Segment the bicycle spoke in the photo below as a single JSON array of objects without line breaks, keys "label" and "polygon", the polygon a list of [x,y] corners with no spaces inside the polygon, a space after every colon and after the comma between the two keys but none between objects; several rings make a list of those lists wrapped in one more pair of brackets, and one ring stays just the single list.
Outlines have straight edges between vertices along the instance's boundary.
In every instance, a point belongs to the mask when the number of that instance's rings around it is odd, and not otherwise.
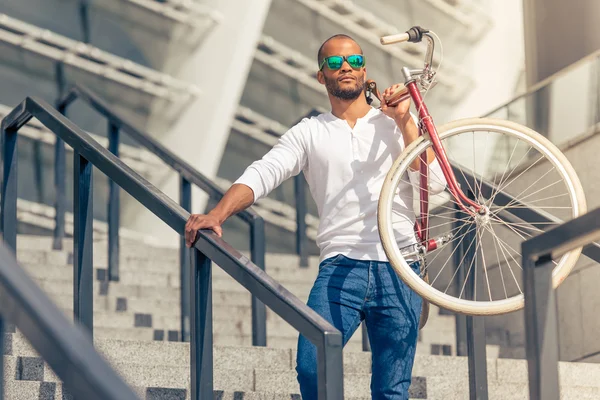
[{"label": "bicycle spoke", "polygon": [[500,239],[495,233],[491,227],[486,227],[486,228],[491,233],[493,238],[498,244],[500,249],[503,254],[504,257],[507,262],[508,267],[520,293],[522,293],[522,291],[518,283],[518,281],[510,264],[510,262],[506,256],[506,252],[507,253],[517,265],[520,269],[522,269],[514,258],[504,247]]},{"label": "bicycle spoke", "polygon": [[[462,259],[461,260],[458,264],[457,266],[457,270],[459,269],[462,264],[464,260],[468,254],[469,251],[475,241],[475,237],[474,236],[469,245],[469,246],[463,255]],[[456,273],[455,273],[448,285],[445,292],[447,292],[448,289]],[[478,228],[477,227],[476,225],[474,229]]]},{"label": "bicycle spoke", "polygon": [[[477,180],[475,171],[476,169],[476,163],[475,142],[475,131],[472,132],[473,144],[473,163],[472,174],[474,182],[473,181],[473,185],[477,190]],[[479,187],[480,191],[478,194],[475,190],[473,193],[474,196],[477,200],[480,196],[481,192],[481,187],[480,189]]]},{"label": "bicycle spoke", "polygon": [[[504,186],[498,188],[497,192],[496,190],[496,195],[502,191],[503,191],[521,176],[530,169],[537,164],[540,160],[544,159],[544,156],[542,155],[537,160],[524,170],[520,173]],[[542,177],[538,178],[534,184],[541,179],[551,171],[552,170],[548,170]],[[492,203],[495,198],[495,196],[492,197]]]},{"label": "bicycle spoke", "polygon": [[[570,196],[569,195],[568,193],[564,193],[559,195],[555,195],[539,199],[532,200],[527,202],[527,206],[523,205],[519,206],[514,206],[517,208],[529,208],[532,204],[541,202],[566,196]],[[497,209],[504,208],[513,208],[512,204],[516,204],[517,202],[521,202],[522,199],[513,198],[510,202],[503,206],[497,206],[496,205]],[[535,206],[538,208],[542,208],[551,207],[553,206]],[[573,208],[571,207],[562,207],[565,208]]]},{"label": "bicycle spoke", "polygon": [[[529,197],[553,186],[557,183],[559,183],[562,181],[557,181],[545,187],[518,200],[516,198],[511,201],[507,205],[494,209],[494,213],[496,214],[501,211],[508,208],[530,208],[529,205],[533,202],[527,202],[527,205],[523,204],[519,206],[511,206],[518,202],[522,203],[526,199]],[[544,207],[537,207],[542,209],[559,208],[571,208],[573,207],[559,206],[546,206]]]},{"label": "bicycle spoke", "polygon": [[[527,151],[524,155],[523,155],[519,161],[511,171],[506,177],[506,181],[502,182],[497,186],[497,191],[492,194],[491,199],[492,204],[497,194],[503,189],[511,183],[512,183],[512,181],[504,186],[503,186],[508,180],[520,164],[523,159],[528,155],[532,148],[530,145]],[[539,161],[539,159],[529,167],[530,168],[534,165]],[[519,176],[515,177],[515,179],[519,177],[521,174],[525,172],[524,170]],[[543,154],[540,158],[540,159],[543,158]]]},{"label": "bicycle spoke", "polygon": [[466,222],[468,221],[470,217],[462,219],[454,219],[448,222],[444,222],[446,223],[430,226],[428,227],[430,230],[436,228],[457,222]]},{"label": "bicycle spoke", "polygon": [[[441,250],[445,249],[448,246],[459,239],[462,239],[468,232],[457,237],[452,239],[447,243],[439,247],[435,250],[433,250],[437,253],[430,261],[429,259],[428,264],[433,264],[433,263],[442,252]],[[463,228],[465,226],[464,225],[456,228],[451,231],[459,230]],[[443,269],[446,264],[445,263],[444,265],[440,270],[440,274]],[[456,250],[456,249],[452,252],[453,255]],[[439,272],[436,277],[439,276]],[[446,263],[449,261],[447,259]],[[435,280],[431,283],[433,284]]]},{"label": "bicycle spoke", "polygon": [[[531,204],[558,198],[567,196],[568,198],[569,194],[567,193],[562,193],[564,194],[555,195],[539,199],[532,200],[527,202],[528,205],[532,205]],[[538,208],[545,207],[543,206],[538,206]]]},{"label": "bicycle spoke", "polygon": [[[504,246],[506,248],[504,249],[509,249],[513,251],[517,256],[521,257],[522,255],[511,246],[507,243],[501,238],[497,235],[495,235],[500,245]],[[513,260],[522,271],[522,267],[516,259],[509,253],[509,254]]]},{"label": "bicycle spoke", "polygon": [[[472,260],[471,261],[470,266],[467,272],[463,286],[459,294],[459,299],[461,298],[467,283],[475,260],[476,260],[477,248],[480,244],[476,244],[476,247],[474,255]],[[471,244],[476,241],[477,235],[477,231],[475,235]],[[476,291],[474,291],[474,298],[476,298]],[[468,253],[468,249],[465,253],[465,257]],[[475,285],[474,284],[475,290],[477,285]],[[469,246],[469,250],[470,248],[472,246]]]},{"label": "bicycle spoke", "polygon": [[[462,166],[457,163],[455,163],[456,168],[457,168],[463,177],[464,180],[472,193],[475,193],[474,189],[471,186],[468,179],[467,180],[466,176],[461,167]],[[451,156],[449,149],[447,152],[449,157],[450,156]]]},{"label": "bicycle spoke", "polygon": [[506,282],[505,282],[502,270],[502,265],[500,261],[498,251],[498,247],[495,238],[492,237],[492,241],[494,245],[495,250],[498,262],[498,266],[505,294],[505,297],[507,300],[508,296],[508,295],[506,287]]},{"label": "bicycle spoke", "polygon": [[[518,200],[515,198],[506,206],[503,207],[505,208],[511,205],[511,202],[513,205],[514,204],[518,201],[518,202],[522,202],[533,195],[538,193],[551,187],[557,184],[557,183],[561,183],[560,179],[559,181],[557,181],[544,187],[545,188],[540,189],[535,192],[531,193],[526,196],[523,197]],[[501,207],[500,211],[502,209]],[[529,206],[529,201],[528,204]]]},{"label": "bicycle spoke", "polygon": [[[489,296],[490,301],[493,301],[491,293],[491,289],[487,272],[487,268],[485,259],[485,255],[483,251],[483,233],[481,229],[480,232],[480,236],[479,240],[482,245],[481,246],[481,257],[483,265],[484,272],[486,280]],[[477,281],[475,281],[475,286],[477,286]]]},{"label": "bicycle spoke", "polygon": [[[525,205],[516,206],[512,205],[514,206],[506,207],[508,206],[503,206],[500,208],[494,210],[494,212],[499,211],[501,211],[507,209],[516,209],[523,208],[527,209],[532,207],[530,207]],[[574,207],[570,206],[546,206],[542,207],[537,207],[544,210],[547,209],[571,209]]]},{"label": "bicycle spoke", "polygon": [[[483,161],[486,162],[489,149],[488,142],[490,135],[491,132],[488,132],[485,136],[485,142],[484,147],[485,151],[484,154]],[[480,176],[480,183],[479,187],[480,191],[480,195],[483,197],[482,193],[484,193],[482,191],[484,176],[483,172],[479,174]],[[476,175],[474,175],[474,179],[476,180]]]},{"label": "bicycle spoke", "polygon": [[[429,218],[440,218],[447,221],[440,223],[436,225],[430,225],[427,229],[432,229],[437,228],[457,222],[465,222],[472,218],[471,216],[467,216],[463,218],[449,217],[443,216],[441,217],[435,214],[434,214]],[[393,214],[398,215],[403,215],[399,212],[393,210]]]},{"label": "bicycle spoke", "polygon": [[500,220],[501,219],[493,219],[493,222],[499,225],[507,226],[508,227],[512,229],[516,229],[520,232],[524,234],[526,234],[530,237],[534,236],[528,232],[525,231],[526,228],[531,230],[535,233],[540,233],[544,232],[544,231],[538,228],[525,225],[519,225],[512,223]]},{"label": "bicycle spoke", "polygon": [[[514,146],[508,161],[507,160],[507,164],[508,168],[506,169],[504,170],[499,182],[498,181],[497,187],[499,187],[502,185],[507,169],[510,168],[510,163],[518,146],[518,142],[515,142],[515,146]],[[492,202],[495,197],[493,192],[491,197],[490,195],[491,201]],[[494,184],[496,183],[495,180],[495,176],[496,178],[497,174],[495,174],[494,180]],[[510,173],[507,177],[507,180],[510,175]],[[528,151],[525,155],[530,151],[528,149]]]},{"label": "bicycle spoke", "polygon": [[[440,270],[434,279],[431,283],[431,285],[433,285],[451,259],[454,254],[458,249],[460,245],[459,243],[454,249],[444,264],[440,269]],[[463,234],[459,237],[457,237],[457,239],[461,239],[468,234],[475,228],[471,227]],[[450,280],[449,285],[450,285],[456,275],[458,271],[458,266]],[[447,290],[449,286],[445,289]],[[438,253],[438,255],[440,254],[442,253]]]}]

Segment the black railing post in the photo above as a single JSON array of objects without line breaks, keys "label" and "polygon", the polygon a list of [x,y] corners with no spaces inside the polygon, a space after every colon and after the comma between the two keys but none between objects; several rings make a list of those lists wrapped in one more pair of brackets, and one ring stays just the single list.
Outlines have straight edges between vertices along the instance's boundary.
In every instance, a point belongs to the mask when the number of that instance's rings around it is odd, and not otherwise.
[{"label": "black railing post", "polygon": [[0,371],[3,371],[0,375],[0,400],[4,400],[4,363],[4,357],[5,351],[4,353],[5,337],[5,322],[4,317],[0,314],[0,355],[2,355],[0,358]]},{"label": "black railing post", "polygon": [[[63,250],[63,240],[65,236],[66,191],[66,158],[64,142],[57,136],[55,144],[54,173],[55,195],[55,224],[53,236],[53,250]],[[64,64],[60,62],[56,64],[56,76],[57,88],[59,95],[59,99],[63,96],[65,88]],[[67,106],[64,104],[57,104],[57,109],[61,114],[66,116]]]},{"label": "black railing post", "polygon": [[371,351],[370,340],[369,342],[368,332],[365,321],[361,322],[362,344],[363,351],[369,352]]},{"label": "black railing post", "polygon": [[[190,298],[190,250],[186,247],[185,236],[180,236],[180,303],[181,319],[180,326],[181,334],[180,339],[184,342],[190,342]],[[185,178],[180,175],[180,206],[187,211],[191,213],[192,201],[192,190],[191,183]]]},{"label": "black railing post", "polygon": [[191,249],[192,261],[190,266],[191,314],[190,368],[191,374],[191,400],[204,400],[213,399],[213,354],[212,311],[212,295],[211,260],[197,249]]},{"label": "black railing post", "polygon": [[[119,281],[119,266],[120,250],[119,241],[120,219],[120,188],[113,180],[109,178],[108,225],[108,281]],[[119,147],[120,137],[119,139],[120,127],[109,121],[108,129],[109,151],[118,157],[119,155]]]},{"label": "black railing post", "polygon": [[64,142],[57,136],[55,144],[55,167],[54,171],[55,193],[55,225],[53,239],[53,250],[63,250],[63,240],[65,236],[65,224],[66,202],[66,152]]},{"label": "black railing post", "polygon": [[[467,350],[469,370],[469,391],[471,400],[488,400],[487,370],[486,347],[485,321],[483,316],[474,316],[468,315],[466,319]],[[477,273],[478,268],[479,256],[477,252],[478,244],[477,230],[469,228],[461,242],[463,249],[462,253],[467,256],[464,259],[465,265],[473,266],[467,269],[467,281],[465,287],[465,298],[471,300],[476,300],[478,288],[480,295],[483,290],[483,275],[482,271]],[[468,197],[474,201],[474,194],[468,190]]]},{"label": "black railing post", "polygon": [[[456,343],[456,356],[468,356],[467,327],[466,315],[459,313],[455,315]],[[455,248],[453,261],[456,269],[456,283],[457,296],[461,289],[460,282],[464,282],[466,275],[463,269],[459,267],[463,256],[463,250],[462,241],[455,241],[454,244]],[[461,237],[467,228],[466,224],[463,221],[466,215],[459,206],[455,202],[455,208],[456,212],[455,221],[453,228],[457,230],[456,237]]]},{"label": "black railing post", "polygon": [[[318,371],[320,372],[318,380],[318,399],[336,400],[340,400],[344,399],[343,371],[342,352],[342,337],[340,332],[335,333],[329,332],[325,332],[322,337],[322,341],[317,344]],[[324,377],[324,379],[319,378]]]},{"label": "black railing post", "polygon": [[3,129],[2,135],[3,167],[2,194],[0,206],[0,230],[3,235],[3,239],[11,250],[16,253],[17,223],[17,130],[11,129]]},{"label": "black railing post", "polygon": [[530,400],[558,400],[560,396],[558,365],[557,308],[555,293],[552,283],[552,273],[555,265],[550,257],[542,257],[535,263],[524,250],[523,255],[524,266],[523,267],[525,307],[526,349],[528,364],[529,386]]},{"label": "black railing post", "polygon": [[89,330],[90,336],[93,336],[93,229],[93,202],[92,179],[92,164],[75,151],[73,164],[74,174],[74,230],[73,267],[74,271],[73,282],[74,318],[85,328]]},{"label": "black railing post", "polygon": [[[265,269],[265,227],[263,218],[257,215],[252,221],[250,227],[251,233],[250,237],[251,255],[251,261],[264,271]],[[254,296],[252,296],[252,346],[267,346],[266,311],[266,306]]]},{"label": "black railing post", "polygon": [[307,211],[304,176],[302,172],[294,177],[295,198],[296,212],[296,220],[297,224],[296,235],[296,250],[300,260],[300,267],[308,267],[308,242],[306,234],[306,217]]},{"label": "black railing post", "polygon": [[89,11],[89,0],[80,0],[79,11],[80,17],[80,21],[82,33],[82,41],[85,43],[90,43],[90,34]]}]

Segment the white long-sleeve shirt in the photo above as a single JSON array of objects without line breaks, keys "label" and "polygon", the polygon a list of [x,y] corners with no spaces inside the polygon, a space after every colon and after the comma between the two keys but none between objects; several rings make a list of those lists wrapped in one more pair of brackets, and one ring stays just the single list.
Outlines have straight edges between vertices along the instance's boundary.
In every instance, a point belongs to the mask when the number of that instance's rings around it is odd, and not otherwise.
[{"label": "white long-sleeve shirt", "polygon": [[[388,261],[378,235],[377,220],[378,199],[385,176],[404,148],[404,142],[401,132],[394,121],[378,109],[372,108],[365,116],[357,120],[355,127],[351,128],[345,120],[337,118],[330,112],[303,120],[285,133],[274,147],[261,159],[252,163],[235,183],[247,185],[254,192],[254,202],[266,196],[286,179],[303,171],[318,209],[320,220],[316,241],[319,248],[321,260],[339,254],[361,260]],[[416,242],[414,231],[415,213],[413,209],[413,187],[419,187],[419,171],[410,171],[408,180],[404,179],[399,188],[394,204],[393,223],[396,239],[400,248]],[[438,161],[430,163],[430,193],[438,193],[444,189],[446,180],[434,178],[443,176]]]}]

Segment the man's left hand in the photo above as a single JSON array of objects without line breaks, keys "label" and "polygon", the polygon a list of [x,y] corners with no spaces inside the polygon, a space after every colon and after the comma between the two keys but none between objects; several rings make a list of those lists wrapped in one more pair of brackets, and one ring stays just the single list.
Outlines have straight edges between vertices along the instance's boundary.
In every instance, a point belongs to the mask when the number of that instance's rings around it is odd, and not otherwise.
[{"label": "man's left hand", "polygon": [[[393,119],[397,122],[405,121],[411,116],[409,111],[411,102],[409,97],[405,100],[404,100],[397,105],[393,107],[389,107],[384,100],[381,104],[381,109],[384,114]],[[394,92],[403,86],[402,84],[396,84],[386,89],[382,94],[382,98],[385,99],[392,95]]]}]

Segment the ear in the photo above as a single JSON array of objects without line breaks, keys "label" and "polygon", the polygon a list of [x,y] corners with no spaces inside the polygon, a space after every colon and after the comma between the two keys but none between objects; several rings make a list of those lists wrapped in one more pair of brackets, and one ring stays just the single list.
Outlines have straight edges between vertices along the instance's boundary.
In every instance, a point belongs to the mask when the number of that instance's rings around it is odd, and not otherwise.
[{"label": "ear", "polygon": [[322,70],[319,70],[317,73],[317,79],[320,84],[325,85],[324,72],[323,74]]}]

